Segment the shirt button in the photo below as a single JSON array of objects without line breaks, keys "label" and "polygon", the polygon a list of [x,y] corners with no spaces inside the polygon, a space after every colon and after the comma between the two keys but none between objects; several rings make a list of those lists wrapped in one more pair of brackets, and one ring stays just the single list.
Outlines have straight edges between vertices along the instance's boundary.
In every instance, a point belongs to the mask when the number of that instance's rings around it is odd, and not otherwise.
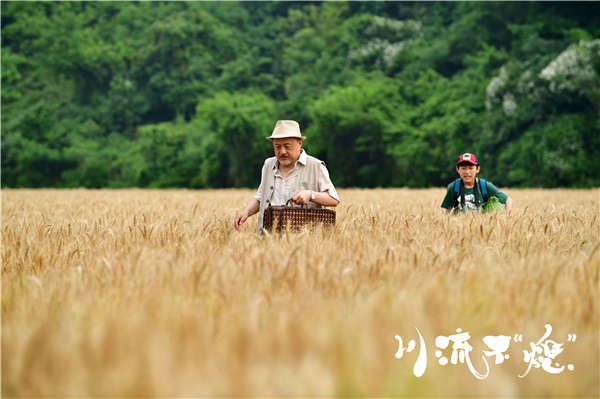
[{"label": "shirt button", "polygon": [[271,191],[273,188],[273,186],[270,186]]}]

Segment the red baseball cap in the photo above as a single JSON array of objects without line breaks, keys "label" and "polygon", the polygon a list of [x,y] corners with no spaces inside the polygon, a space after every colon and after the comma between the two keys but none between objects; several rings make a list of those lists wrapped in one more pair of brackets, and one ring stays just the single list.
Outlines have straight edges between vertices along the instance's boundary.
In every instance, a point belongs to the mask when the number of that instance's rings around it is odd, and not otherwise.
[{"label": "red baseball cap", "polygon": [[479,163],[475,155],[471,153],[465,153],[460,155],[457,162],[456,161],[456,165],[465,164],[479,165]]}]

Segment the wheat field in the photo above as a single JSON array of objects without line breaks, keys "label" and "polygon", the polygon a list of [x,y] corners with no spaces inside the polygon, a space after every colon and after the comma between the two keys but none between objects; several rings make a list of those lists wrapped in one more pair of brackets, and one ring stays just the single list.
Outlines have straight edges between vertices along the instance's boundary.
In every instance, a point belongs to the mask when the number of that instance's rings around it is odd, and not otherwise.
[{"label": "wheat field", "polygon": [[[516,203],[512,214],[450,216],[439,211],[444,189],[341,190],[336,229],[260,237],[256,233],[256,216],[250,218],[238,234],[232,227],[232,219],[254,193],[250,190],[2,190],[2,393],[3,397],[278,396],[390,396],[597,397],[599,393],[599,358],[600,190],[506,190]],[[522,342],[511,341],[508,360],[496,366],[491,357],[489,378],[477,380],[465,364],[440,366],[434,354],[436,336],[454,334],[457,328],[470,332],[474,367],[481,371],[484,335],[522,335]],[[542,337],[546,322],[554,327],[550,338],[565,345],[556,362],[575,367],[554,375],[536,367],[524,378],[517,377],[527,368],[523,352]],[[428,350],[426,373],[418,379],[412,372],[420,346],[397,360],[397,334],[406,341],[417,338],[418,327]],[[576,341],[568,342],[568,334],[576,334]]]}]

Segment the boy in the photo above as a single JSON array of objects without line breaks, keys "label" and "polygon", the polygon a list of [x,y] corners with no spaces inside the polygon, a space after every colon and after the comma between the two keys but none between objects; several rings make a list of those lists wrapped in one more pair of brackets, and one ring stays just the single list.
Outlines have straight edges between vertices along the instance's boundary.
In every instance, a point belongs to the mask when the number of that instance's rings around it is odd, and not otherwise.
[{"label": "boy", "polygon": [[497,197],[501,204],[505,204],[506,211],[510,213],[512,206],[512,199],[502,192],[490,182],[476,178],[481,168],[475,154],[467,153],[460,155],[456,164],[456,170],[460,177],[448,185],[446,196],[440,206],[448,211],[481,211],[481,207],[489,198],[493,196]]}]

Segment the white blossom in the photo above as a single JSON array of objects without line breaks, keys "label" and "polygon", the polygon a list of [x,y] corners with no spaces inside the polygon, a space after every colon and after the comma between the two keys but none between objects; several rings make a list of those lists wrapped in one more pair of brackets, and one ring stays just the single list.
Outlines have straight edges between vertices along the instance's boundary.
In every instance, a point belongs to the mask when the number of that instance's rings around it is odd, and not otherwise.
[{"label": "white blossom", "polygon": [[415,33],[421,30],[422,24],[420,21],[410,20],[398,20],[376,16],[375,16],[369,29],[380,28],[385,28],[397,31],[411,32]]},{"label": "white blossom", "polygon": [[411,43],[413,39],[421,29],[422,25],[421,21],[411,20],[398,20],[376,16],[374,16],[365,31],[365,37],[369,37],[373,38],[364,45],[348,53],[348,61],[370,57],[375,57],[375,65],[391,66],[397,55]]},{"label": "white blossom", "polygon": [[523,94],[527,94],[532,92],[535,87],[535,84],[532,78],[533,76],[531,70],[526,70],[521,76],[517,84],[517,89],[519,93]]},{"label": "white blossom", "polygon": [[486,109],[489,110],[492,108],[493,103],[498,101],[497,97],[499,93],[505,86],[508,80],[508,74],[504,66],[500,68],[499,75],[491,79],[486,89]]},{"label": "white blossom", "polygon": [[351,59],[359,59],[374,55],[378,55],[382,58],[375,63],[377,64],[381,62],[384,66],[389,67],[393,62],[398,53],[402,51],[406,47],[407,43],[406,41],[391,43],[386,40],[376,39],[369,42],[364,46],[350,52],[348,57]]},{"label": "white blossom", "polygon": [[516,101],[514,97],[511,93],[508,93],[503,96],[503,100],[502,104],[503,110],[506,116],[510,116],[513,114],[517,107],[517,105]]},{"label": "white blossom", "polygon": [[539,73],[539,77],[550,82],[550,91],[575,90],[579,87],[581,83],[592,81],[596,78],[596,73],[591,62],[592,58],[592,54],[600,54],[600,39],[583,41],[571,45],[553,60]]}]

